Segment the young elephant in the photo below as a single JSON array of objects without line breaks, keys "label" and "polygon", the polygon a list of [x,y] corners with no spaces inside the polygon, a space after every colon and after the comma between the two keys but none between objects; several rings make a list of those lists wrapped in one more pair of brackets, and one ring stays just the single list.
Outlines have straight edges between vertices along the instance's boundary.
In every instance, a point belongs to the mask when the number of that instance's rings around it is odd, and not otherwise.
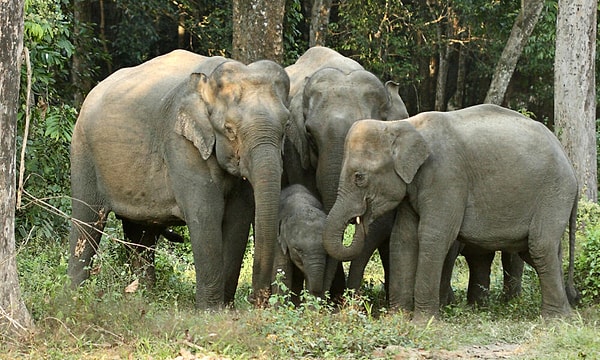
[{"label": "young elephant", "polygon": [[[278,273],[283,272],[283,282],[295,295],[299,295],[306,280],[306,288],[311,294],[322,297],[324,293],[324,279],[326,264],[328,257],[323,246],[322,237],[326,217],[321,204],[304,186],[297,184],[283,189],[281,194],[278,243],[274,251],[275,255],[273,274],[274,281]],[[273,293],[282,292],[275,282],[272,288]]]},{"label": "young elephant", "polygon": [[[390,306],[413,310],[415,319],[424,320],[438,312],[440,281],[444,259],[455,239],[490,251],[497,250],[516,252],[536,270],[540,279],[542,298],[542,312],[544,316],[566,314],[571,310],[569,302],[578,297],[573,282],[573,262],[570,256],[567,289],[563,281],[561,253],[561,237],[569,223],[570,252],[574,249],[575,223],[577,207],[578,187],[573,167],[555,136],[541,123],[531,120],[516,112],[494,105],[480,105],[448,113],[425,112],[405,120],[389,122],[364,120],[354,124],[346,138],[343,163],[337,200],[328,217],[324,235],[324,246],[330,255],[341,260],[348,260],[360,253],[368,224],[385,212],[397,208],[397,214],[390,242]],[[347,247],[341,242],[344,229],[351,221],[358,225],[352,244]]]}]

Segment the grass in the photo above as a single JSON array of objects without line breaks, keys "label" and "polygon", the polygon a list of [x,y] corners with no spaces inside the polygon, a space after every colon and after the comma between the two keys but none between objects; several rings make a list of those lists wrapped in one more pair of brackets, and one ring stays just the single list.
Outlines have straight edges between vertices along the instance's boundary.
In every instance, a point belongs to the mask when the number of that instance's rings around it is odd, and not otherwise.
[{"label": "grass", "polygon": [[[335,308],[317,299],[307,297],[305,305],[296,308],[287,304],[263,309],[255,309],[245,300],[250,291],[250,256],[246,259],[236,299],[236,310],[206,312],[194,310],[194,277],[189,245],[161,242],[157,251],[157,283],[154,289],[140,288],[131,294],[123,291],[135,278],[128,265],[123,263],[122,245],[106,240],[96,264],[101,264],[100,271],[77,291],[66,289],[67,242],[33,239],[19,248],[18,262],[24,299],[36,322],[36,330],[26,339],[14,339],[1,332],[0,358],[43,359],[245,359],[311,359],[429,358],[444,359],[461,358],[579,359],[600,357],[600,340],[597,336],[600,322],[600,308],[596,304],[577,309],[573,317],[546,322],[539,317],[540,296],[535,271],[526,269],[523,295],[507,304],[500,301],[502,284],[499,268],[495,263],[489,306],[474,309],[463,302],[442,309],[440,319],[427,324],[415,325],[402,313],[389,312],[384,308],[381,266],[378,257],[374,257],[368,267],[361,295],[346,297],[343,306]],[[459,258],[453,280],[457,296],[462,301],[466,296],[467,271],[463,259]],[[111,228],[118,237],[118,227]]]}]

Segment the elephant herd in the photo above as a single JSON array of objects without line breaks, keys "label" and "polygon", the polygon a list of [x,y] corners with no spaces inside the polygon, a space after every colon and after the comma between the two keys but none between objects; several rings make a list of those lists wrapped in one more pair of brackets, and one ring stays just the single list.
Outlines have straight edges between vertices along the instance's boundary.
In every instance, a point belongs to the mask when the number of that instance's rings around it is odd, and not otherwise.
[{"label": "elephant herd", "polygon": [[[395,82],[384,83],[357,62],[325,47],[313,47],[286,69],[267,59],[246,65],[224,57],[206,57],[178,49],[137,66],[118,70],[92,89],[83,104],[73,132],[71,148],[72,224],[68,273],[74,287],[88,278],[109,212],[122,221],[124,235],[148,265],[146,275],[150,283],[154,280],[154,248],[160,235],[177,242],[182,240],[168,228],[179,224],[188,226],[196,275],[196,307],[215,310],[233,302],[250,228],[255,233],[252,275],[253,301],[259,305],[280,288],[274,280],[280,272],[287,287],[297,294],[304,288],[317,296],[341,294],[346,288],[359,289],[365,266],[377,248],[385,270],[386,293],[391,307],[412,311],[416,319],[430,317],[453,298],[449,275],[459,252],[465,256],[470,267],[469,302],[481,302],[489,285],[489,269],[496,250],[502,250],[507,296],[518,295],[524,259],[538,272],[542,295],[542,315],[567,315],[578,294],[573,285],[573,260],[569,264],[569,276],[565,287],[562,270],[561,238],[568,224],[571,254],[573,247],[578,188],[572,166],[554,135],[542,125],[508,109],[484,104],[452,112],[428,112],[409,117]],[[356,225],[353,243],[346,247],[341,238],[348,224]],[[340,261],[350,261],[349,271],[346,275]]]}]

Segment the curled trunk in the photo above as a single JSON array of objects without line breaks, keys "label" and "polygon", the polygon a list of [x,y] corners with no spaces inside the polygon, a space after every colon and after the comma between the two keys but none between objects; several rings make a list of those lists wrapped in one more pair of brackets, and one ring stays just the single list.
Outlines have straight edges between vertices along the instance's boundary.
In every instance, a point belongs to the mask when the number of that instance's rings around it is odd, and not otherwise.
[{"label": "curled trunk", "polygon": [[363,221],[356,224],[354,237],[351,243],[347,247],[344,243],[344,233],[348,224],[348,220],[353,216],[345,216],[342,203],[338,200],[329,213],[323,235],[323,241],[325,249],[330,256],[340,261],[348,261],[357,257],[361,252],[364,246],[367,225]]}]

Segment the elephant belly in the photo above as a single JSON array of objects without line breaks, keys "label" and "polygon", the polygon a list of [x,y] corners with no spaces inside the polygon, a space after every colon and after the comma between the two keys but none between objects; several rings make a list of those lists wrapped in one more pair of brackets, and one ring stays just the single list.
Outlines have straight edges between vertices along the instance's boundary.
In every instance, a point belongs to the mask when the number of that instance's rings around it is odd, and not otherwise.
[{"label": "elephant belly", "polygon": [[123,156],[114,158],[112,163],[100,162],[106,166],[97,166],[96,170],[99,192],[104,199],[104,203],[116,214],[137,221],[146,221],[154,223],[167,223],[183,219],[181,212],[178,207],[171,187],[166,167],[161,159],[144,156],[131,152],[136,156]]},{"label": "elephant belly", "polygon": [[529,229],[529,223],[513,219],[512,221],[500,220],[496,218],[487,219],[480,217],[472,217],[466,216],[464,220],[459,233],[458,240],[464,243],[477,246],[487,250],[501,250],[513,252],[519,252],[527,249],[527,241]]}]

